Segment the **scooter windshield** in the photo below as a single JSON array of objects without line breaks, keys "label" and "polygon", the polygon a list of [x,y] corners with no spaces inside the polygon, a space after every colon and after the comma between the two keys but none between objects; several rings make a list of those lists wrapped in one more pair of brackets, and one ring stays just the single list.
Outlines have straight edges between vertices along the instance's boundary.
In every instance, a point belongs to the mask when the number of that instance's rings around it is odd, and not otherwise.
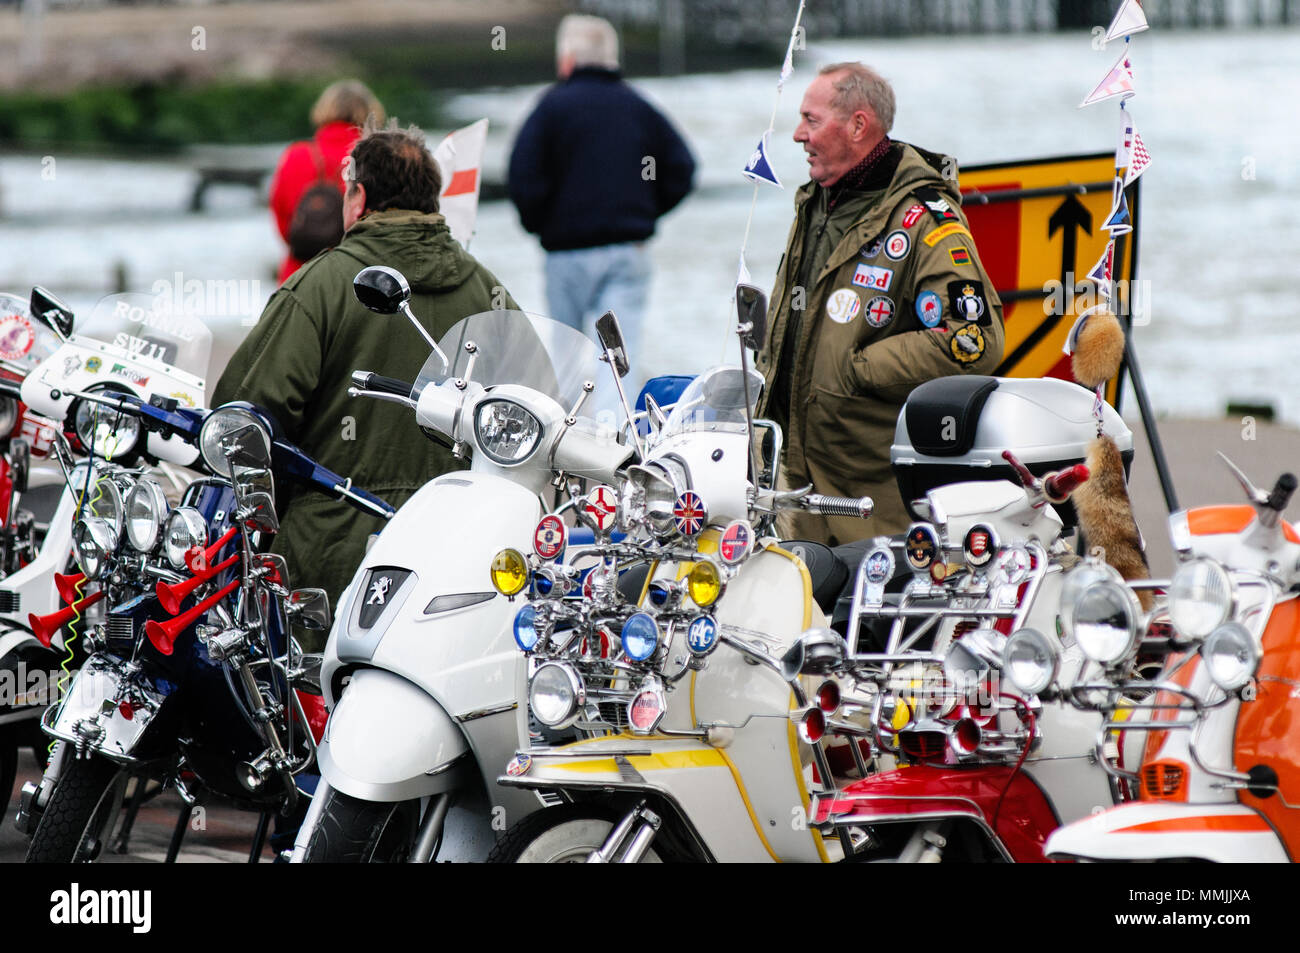
[{"label": "scooter windshield", "polygon": [[51,329],[41,321],[32,317],[27,302],[18,296],[0,292],[0,360],[7,364],[0,366],[0,375],[11,378],[24,375],[59,348],[60,341]]},{"label": "scooter windshield", "polygon": [[177,370],[193,377],[202,385],[207,373],[213,335],[200,315],[186,307],[177,308],[168,296],[137,293],[124,293],[107,296],[99,301],[91,315],[84,323],[78,322],[74,332],[74,339],[96,341],[111,355],[119,355],[118,370],[109,369],[108,373],[133,379],[132,375],[146,378],[149,368],[155,368],[170,374]]},{"label": "scooter windshield", "polygon": [[[725,365],[707,370],[692,381],[675,404],[658,439],[662,440],[682,432],[701,431],[744,433],[746,429],[745,398],[745,373],[739,366]],[[754,411],[763,383],[762,376],[751,369],[748,373],[748,393],[751,415]]]},{"label": "scooter windshield", "polygon": [[[611,369],[600,361],[601,351],[596,343],[569,326],[533,313],[508,310],[493,310],[472,315],[458,322],[438,342],[452,367],[446,368],[437,353],[431,353],[413,387],[412,397],[417,399],[425,386],[465,377],[468,369],[474,381],[487,388],[507,384],[522,385],[546,394],[568,412],[582,393],[584,382],[590,381],[595,387],[579,414],[615,428],[623,422]],[[469,342],[475,346],[477,357],[470,370]]]}]

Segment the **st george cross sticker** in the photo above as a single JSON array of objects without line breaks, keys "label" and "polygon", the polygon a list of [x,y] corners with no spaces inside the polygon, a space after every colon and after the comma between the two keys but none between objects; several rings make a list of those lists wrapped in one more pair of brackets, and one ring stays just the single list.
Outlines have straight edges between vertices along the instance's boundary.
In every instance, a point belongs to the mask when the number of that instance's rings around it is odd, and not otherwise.
[{"label": "st george cross sticker", "polygon": [[744,520],[735,520],[725,528],[719,541],[718,552],[723,563],[727,565],[735,565],[743,561],[749,553],[753,543],[753,532],[748,522]]},{"label": "st george cross sticker", "polygon": [[598,532],[605,533],[612,529],[617,519],[617,494],[613,487],[606,485],[598,485],[588,493],[581,505],[581,509],[587,520]]},{"label": "st george cross sticker", "polygon": [[554,515],[545,515],[539,522],[534,532],[533,544],[535,553],[544,560],[553,560],[561,554],[565,546],[567,533],[565,525],[560,518]]},{"label": "st george cross sticker", "polygon": [[680,534],[689,538],[697,536],[703,529],[707,521],[707,511],[702,500],[698,494],[693,491],[687,490],[680,494],[677,498],[673,508],[673,518],[675,526]]}]

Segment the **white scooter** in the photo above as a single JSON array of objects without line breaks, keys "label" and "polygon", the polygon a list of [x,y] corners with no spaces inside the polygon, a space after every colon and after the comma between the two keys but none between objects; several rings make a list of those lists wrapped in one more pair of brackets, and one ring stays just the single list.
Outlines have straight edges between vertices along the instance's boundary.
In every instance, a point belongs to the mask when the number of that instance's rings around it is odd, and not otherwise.
[{"label": "white scooter", "polygon": [[[616,427],[596,422],[596,413],[627,402],[617,378],[600,367],[601,353],[593,342],[565,325],[517,311],[491,311],[465,318],[436,343],[421,329],[433,352],[413,385],[356,371],[352,393],[409,405],[421,427],[451,439],[457,454],[472,453],[472,467],[435,478],[402,506],[372,546],[341,598],[325,651],[320,680],[331,715],[318,754],[322,779],[291,855],[294,862],[483,859],[501,829],[539,806],[533,795],[496,788],[495,779],[528,726],[518,704],[523,677],[510,626],[517,607],[493,590],[486,567],[504,547],[528,551],[558,476],[609,482],[635,451]],[[391,268],[371,267],[358,274],[353,287],[362,303],[380,314],[410,313],[406,280]],[[628,370],[619,340],[603,353],[621,375]]]}]

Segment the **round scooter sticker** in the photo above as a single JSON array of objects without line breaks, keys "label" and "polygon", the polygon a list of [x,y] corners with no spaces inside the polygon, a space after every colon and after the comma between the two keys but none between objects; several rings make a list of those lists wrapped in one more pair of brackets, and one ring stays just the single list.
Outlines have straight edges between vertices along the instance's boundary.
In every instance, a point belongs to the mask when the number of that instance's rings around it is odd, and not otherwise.
[{"label": "round scooter sticker", "polygon": [[746,520],[734,520],[724,530],[720,540],[718,552],[721,559],[726,565],[735,565],[743,561],[749,553],[753,542],[753,531]]},{"label": "round scooter sticker", "polygon": [[905,547],[908,563],[914,570],[921,571],[927,570],[936,558],[938,550],[937,540],[934,530],[926,524],[919,524],[912,527],[907,534]]},{"label": "round scooter sticker", "polygon": [[996,540],[992,529],[984,524],[974,524],[966,534],[963,544],[963,552],[966,562],[974,568],[982,567],[990,562],[996,550]]},{"label": "round scooter sticker", "polygon": [[595,528],[601,532],[607,531],[613,527],[617,518],[617,494],[613,487],[606,485],[598,485],[587,496],[582,505],[582,510]]},{"label": "round scooter sticker", "polygon": [[544,560],[552,560],[559,556],[564,549],[567,535],[566,527],[560,518],[554,515],[546,515],[539,521],[534,534],[533,543],[535,553]]},{"label": "round scooter sticker", "polygon": [[894,569],[894,558],[890,549],[886,547],[877,547],[868,554],[865,561],[865,577],[867,582],[874,585],[883,585],[892,577]]},{"label": "round scooter sticker", "polygon": [[701,497],[695,492],[688,490],[680,494],[677,498],[672,511],[674,523],[679,533],[684,536],[693,538],[702,531],[707,522],[707,511]]},{"label": "round scooter sticker", "polygon": [[716,620],[710,615],[705,614],[697,617],[689,624],[686,639],[688,648],[692,654],[698,657],[702,657],[708,654],[716,647],[719,631]]}]

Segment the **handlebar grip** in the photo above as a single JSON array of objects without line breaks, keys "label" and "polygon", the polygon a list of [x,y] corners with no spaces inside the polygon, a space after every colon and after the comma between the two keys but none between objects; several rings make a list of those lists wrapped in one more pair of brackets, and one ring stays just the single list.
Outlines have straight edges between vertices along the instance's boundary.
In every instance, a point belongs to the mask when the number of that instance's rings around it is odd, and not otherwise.
[{"label": "handlebar grip", "polygon": [[1043,481],[1042,489],[1045,497],[1052,503],[1064,503],[1078,487],[1089,479],[1090,473],[1086,465],[1082,464],[1076,464],[1064,470],[1058,471],[1047,476]]},{"label": "handlebar grip", "polygon": [[809,512],[819,515],[853,517],[865,519],[873,515],[874,503],[870,497],[851,498],[813,494],[809,494],[803,498],[804,508]]},{"label": "handlebar grip", "polygon": [[390,378],[367,371],[354,371],[352,375],[352,383],[360,389],[392,394],[403,397],[408,397],[413,389],[413,384],[398,379]]},{"label": "handlebar grip", "polygon": [[1298,482],[1294,474],[1288,472],[1282,474],[1277,481],[1267,500],[1267,506],[1279,513],[1285,510],[1292,496],[1297,488]]}]

